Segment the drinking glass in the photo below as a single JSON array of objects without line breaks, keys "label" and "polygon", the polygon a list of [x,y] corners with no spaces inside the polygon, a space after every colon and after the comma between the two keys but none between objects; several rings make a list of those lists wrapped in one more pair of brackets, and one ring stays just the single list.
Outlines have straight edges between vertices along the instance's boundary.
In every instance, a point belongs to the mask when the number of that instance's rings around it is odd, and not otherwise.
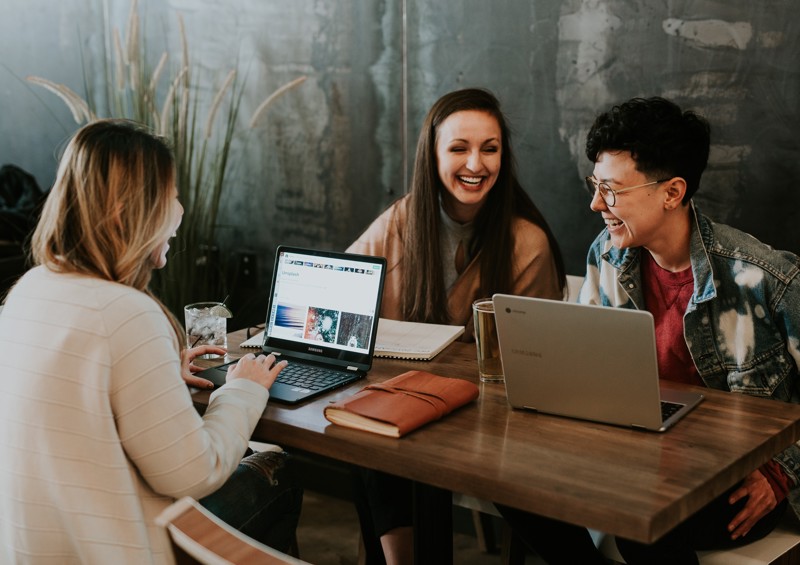
[{"label": "drinking glass", "polygon": [[504,377],[499,347],[493,301],[489,298],[475,300],[473,304],[474,328],[477,351],[477,357],[480,380],[484,382],[504,382]]},{"label": "drinking glass", "polygon": [[[187,348],[203,345],[213,345],[227,348],[227,315],[221,315],[220,307],[227,310],[221,302],[199,302],[184,306]],[[210,353],[203,358],[214,358],[219,356]]]}]

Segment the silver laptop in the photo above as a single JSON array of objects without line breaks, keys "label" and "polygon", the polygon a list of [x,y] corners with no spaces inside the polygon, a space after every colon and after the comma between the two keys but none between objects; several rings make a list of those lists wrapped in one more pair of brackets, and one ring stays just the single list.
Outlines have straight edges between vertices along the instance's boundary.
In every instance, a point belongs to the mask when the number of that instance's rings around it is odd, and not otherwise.
[{"label": "silver laptop", "polygon": [[[385,273],[386,258],[292,247],[280,246],[277,250],[270,290],[262,351],[266,354],[273,353],[289,361],[270,389],[270,398],[281,402],[294,404],[338,388],[363,377],[372,365]],[[225,382],[227,364],[198,373],[220,387]]]},{"label": "silver laptop", "polygon": [[493,298],[508,401],[511,407],[653,431],[665,431],[703,400],[703,394],[687,391],[660,390],[653,317],[646,311],[584,305],[559,301],[495,294]]}]

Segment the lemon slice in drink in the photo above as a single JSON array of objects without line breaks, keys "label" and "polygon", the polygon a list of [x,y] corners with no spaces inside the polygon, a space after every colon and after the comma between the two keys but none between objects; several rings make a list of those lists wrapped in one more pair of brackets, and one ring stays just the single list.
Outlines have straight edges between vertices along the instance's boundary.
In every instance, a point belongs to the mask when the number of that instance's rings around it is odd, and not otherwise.
[{"label": "lemon slice in drink", "polygon": [[225,318],[231,318],[233,315],[231,311],[223,304],[219,304],[212,307],[209,312],[212,315]]}]

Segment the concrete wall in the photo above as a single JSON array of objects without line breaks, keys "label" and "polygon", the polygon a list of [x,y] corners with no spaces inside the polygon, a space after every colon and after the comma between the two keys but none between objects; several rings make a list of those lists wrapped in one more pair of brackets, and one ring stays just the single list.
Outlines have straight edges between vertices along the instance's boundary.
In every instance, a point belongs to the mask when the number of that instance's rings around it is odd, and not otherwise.
[{"label": "concrete wall", "polygon": [[[268,277],[277,243],[343,248],[393,199],[404,192],[419,125],[431,102],[447,91],[466,86],[490,87],[502,100],[514,129],[514,143],[522,181],[551,223],[563,247],[570,273],[582,273],[585,250],[602,223],[589,210],[580,179],[592,169],[582,152],[583,138],[597,110],[634,96],[664,95],[706,115],[712,123],[712,159],[696,200],[706,214],[750,232],[774,246],[800,252],[800,203],[798,145],[800,93],[799,55],[800,23],[793,0],[511,0],[442,2],[434,0],[140,0],[140,12],[153,61],[166,48],[174,62],[180,57],[176,13],[183,14],[192,56],[210,94],[217,90],[228,70],[236,65],[247,78],[224,218],[223,241],[229,251],[250,250],[259,254],[261,278]],[[81,50],[100,57],[105,17],[124,29],[129,3],[115,0],[4,0],[4,16],[0,21],[0,162],[12,162],[34,173],[45,188],[53,181],[58,144],[77,127],[58,98],[18,80],[31,73],[65,83],[83,94]],[[301,74],[309,79],[278,101],[256,130],[246,130],[247,120],[267,93]]]}]

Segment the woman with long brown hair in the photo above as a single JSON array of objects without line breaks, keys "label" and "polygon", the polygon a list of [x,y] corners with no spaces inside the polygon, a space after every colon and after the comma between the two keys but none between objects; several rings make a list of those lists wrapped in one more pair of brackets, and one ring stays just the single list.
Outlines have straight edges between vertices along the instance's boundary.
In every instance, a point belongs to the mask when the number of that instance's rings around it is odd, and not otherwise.
[{"label": "woman with long brown hair", "polygon": [[236,528],[284,551],[293,537],[303,492],[272,475],[282,472],[284,454],[255,454],[242,460],[250,436],[265,407],[271,384],[286,363],[275,363],[274,356],[246,356],[229,371],[226,385],[213,393],[203,418],[195,411],[186,383],[204,382],[190,374],[192,359],[204,353],[225,354],[224,350],[210,345],[182,351],[185,338],[180,325],[147,289],[153,269],[164,267],[170,238],[178,228],[183,211],[177,197],[173,156],[166,142],[133,122],[101,119],[82,128],[70,139],[32,240],[33,268],[11,289],[0,319],[0,373],[4,377],[0,410],[0,562],[173,563],[166,531],[155,525],[155,517],[178,497],[193,496]]},{"label": "woman with long brown hair", "polygon": [[[444,95],[430,109],[420,132],[410,192],[388,208],[347,251],[387,257],[387,275],[381,310],[381,317],[419,322],[466,325],[465,339],[473,338],[472,304],[476,299],[502,293],[557,299],[563,298],[566,279],[561,253],[548,224],[517,179],[508,126],[496,97],[485,89],[464,89]],[[409,563],[411,557],[410,486],[406,480],[366,470],[358,476],[357,486],[359,515],[368,555],[382,553],[387,563]]]},{"label": "woman with long brown hair", "polygon": [[381,313],[383,317],[412,321],[470,325],[472,301],[498,292],[559,299],[564,295],[565,275],[560,249],[546,221],[519,182],[510,141],[510,132],[497,98],[487,90],[467,89],[449,93],[438,100],[427,114],[418,141],[410,193],[396,201],[349,247],[348,251],[387,257],[387,278]]}]

